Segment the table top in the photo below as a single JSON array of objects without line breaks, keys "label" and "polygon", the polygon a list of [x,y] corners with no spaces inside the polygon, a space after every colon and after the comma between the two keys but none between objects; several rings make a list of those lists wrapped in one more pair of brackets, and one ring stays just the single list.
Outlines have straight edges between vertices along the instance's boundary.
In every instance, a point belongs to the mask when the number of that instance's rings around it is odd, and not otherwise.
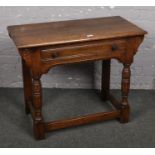
[{"label": "table top", "polygon": [[119,16],[115,16],[111,17],[98,18],[86,19],[72,20],[66,21],[62,21],[43,23],[30,24],[20,25],[8,26],[8,31],[10,36],[13,40],[17,48],[26,48],[42,46],[51,45],[64,44],[69,43],[80,42],[98,40],[109,39],[123,37],[134,36],[143,35],[147,33],[147,32],[140,28],[123,18]]}]

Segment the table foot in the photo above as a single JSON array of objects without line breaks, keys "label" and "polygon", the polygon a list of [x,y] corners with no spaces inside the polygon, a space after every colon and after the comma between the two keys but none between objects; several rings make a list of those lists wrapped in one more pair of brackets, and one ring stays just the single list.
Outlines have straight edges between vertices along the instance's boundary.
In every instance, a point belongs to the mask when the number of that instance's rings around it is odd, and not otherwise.
[{"label": "table foot", "polygon": [[44,124],[43,122],[34,121],[33,125],[34,135],[36,139],[36,140],[40,140],[45,139],[45,134],[44,129],[45,131]]},{"label": "table foot", "polygon": [[123,107],[122,105],[121,111],[121,115],[119,119],[120,123],[128,123],[129,121],[130,112],[130,108],[129,105]]}]

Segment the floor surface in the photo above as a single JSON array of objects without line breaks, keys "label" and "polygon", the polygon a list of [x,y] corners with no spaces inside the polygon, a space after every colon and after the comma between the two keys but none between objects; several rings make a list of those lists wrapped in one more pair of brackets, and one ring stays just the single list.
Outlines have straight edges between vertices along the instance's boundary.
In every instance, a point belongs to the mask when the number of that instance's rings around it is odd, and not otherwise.
[{"label": "floor surface", "polygon": [[[131,121],[126,124],[121,124],[115,120],[92,124],[75,127],[52,132],[46,134],[46,140],[37,141],[33,138],[32,125],[31,117],[24,114],[24,110],[23,93],[22,89],[13,89],[1,88],[0,91],[0,147],[33,147],[70,148],[74,147],[78,148],[80,147],[107,148],[112,147],[116,148],[125,147],[155,147],[155,91],[147,90],[134,90],[130,92],[129,99],[130,104],[131,108]],[[98,93],[93,90],[77,89],[44,89],[43,92],[44,100],[43,111],[45,120],[48,121],[66,118],[70,118],[76,116],[103,111],[107,111],[111,108],[110,104],[101,100]],[[119,96],[119,91],[116,90],[112,92],[114,95]]]}]

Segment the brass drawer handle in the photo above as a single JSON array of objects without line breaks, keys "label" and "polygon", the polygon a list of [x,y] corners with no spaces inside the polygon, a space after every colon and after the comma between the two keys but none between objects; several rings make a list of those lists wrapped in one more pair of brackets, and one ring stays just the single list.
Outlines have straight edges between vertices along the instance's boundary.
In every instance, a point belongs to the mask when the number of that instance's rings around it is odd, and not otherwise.
[{"label": "brass drawer handle", "polygon": [[58,57],[59,57],[59,53],[57,52],[55,52],[51,54],[51,57],[54,59]]},{"label": "brass drawer handle", "polygon": [[114,51],[118,50],[118,46],[115,44],[113,44],[112,47],[112,51]]}]

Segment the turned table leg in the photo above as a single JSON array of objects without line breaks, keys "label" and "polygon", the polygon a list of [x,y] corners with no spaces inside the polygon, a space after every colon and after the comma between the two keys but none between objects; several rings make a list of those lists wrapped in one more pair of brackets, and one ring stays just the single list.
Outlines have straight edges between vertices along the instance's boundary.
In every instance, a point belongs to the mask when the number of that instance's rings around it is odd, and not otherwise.
[{"label": "turned table leg", "polygon": [[33,78],[33,83],[32,81],[33,89],[33,99],[34,115],[33,125],[34,129],[34,134],[37,140],[38,139],[44,139],[45,137],[45,132],[44,123],[42,115],[42,90],[40,78]]},{"label": "turned table leg", "polygon": [[29,114],[30,113],[29,104],[30,102],[32,105],[32,81],[31,74],[30,70],[23,59],[22,60],[22,64],[23,78],[24,95],[25,101],[25,110],[26,114]]},{"label": "turned table leg", "polygon": [[101,86],[101,95],[104,101],[108,100],[110,91],[110,66],[111,60],[106,60],[102,61],[102,79],[101,83],[102,81]]},{"label": "turned table leg", "polygon": [[129,121],[129,117],[130,109],[128,102],[128,97],[130,86],[130,75],[131,73],[130,68],[130,64],[125,63],[123,64],[124,68],[123,66],[122,77],[121,89],[122,95],[121,109],[121,113],[120,122],[123,123],[127,123]]}]

